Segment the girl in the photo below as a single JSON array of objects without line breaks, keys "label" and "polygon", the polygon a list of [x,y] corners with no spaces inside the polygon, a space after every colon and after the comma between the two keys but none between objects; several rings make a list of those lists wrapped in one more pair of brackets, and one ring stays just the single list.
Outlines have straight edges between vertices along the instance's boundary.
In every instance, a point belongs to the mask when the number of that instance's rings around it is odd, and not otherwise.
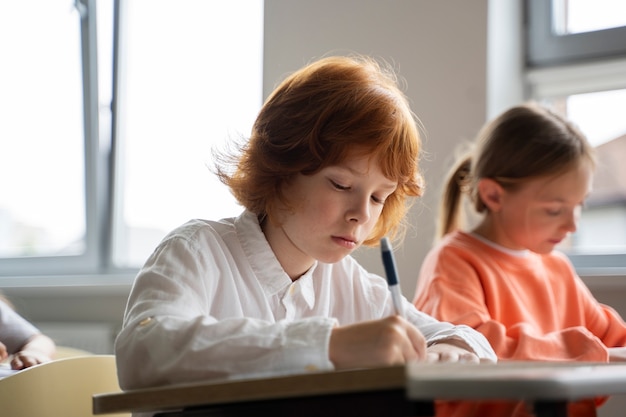
[{"label": "girl", "polygon": [[[581,132],[567,120],[546,108],[533,104],[513,107],[485,126],[480,133],[473,153],[461,160],[452,171],[447,183],[440,213],[439,236],[441,240],[426,257],[421,269],[414,300],[415,306],[439,319],[471,326],[486,336],[501,360],[588,361],[603,362],[623,359],[626,342],[626,325],[614,310],[597,302],[577,275],[567,258],[553,248],[575,230],[582,204],[591,190],[594,161],[593,149]],[[472,408],[478,405],[467,404],[457,415],[526,415],[521,402]],[[469,195],[476,211],[483,215],[472,230],[465,231],[461,219],[462,195]],[[570,415],[596,415],[593,400],[572,405]]]},{"label": "girl", "polygon": [[[420,178],[417,165],[420,143],[416,121],[393,76],[373,60],[364,58],[330,57],[308,65],[282,82],[266,101],[255,122],[251,136],[236,160],[223,155],[218,164],[217,173],[245,208],[240,216],[217,221],[193,220],[170,233],[154,251],[136,277],[115,347],[121,388],[128,389],[219,378],[233,378],[395,364],[411,360],[474,361],[495,359],[494,353],[482,335],[468,327],[439,322],[420,312],[406,299],[407,319],[392,315],[393,307],[385,279],[367,272],[349,255],[362,244],[373,245],[385,234],[395,235],[406,211],[406,198],[420,195]],[[234,169],[228,169],[228,162],[234,162]]]}]

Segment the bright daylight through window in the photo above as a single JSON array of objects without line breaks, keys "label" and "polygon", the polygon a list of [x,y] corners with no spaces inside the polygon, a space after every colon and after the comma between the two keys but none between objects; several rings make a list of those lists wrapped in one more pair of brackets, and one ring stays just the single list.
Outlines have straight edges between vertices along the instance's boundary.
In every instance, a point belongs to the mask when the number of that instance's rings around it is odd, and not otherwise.
[{"label": "bright daylight through window", "polygon": [[228,141],[247,137],[262,101],[262,1],[148,0],[134,0],[126,3],[121,31],[124,42],[121,46],[118,126],[117,139],[119,145],[117,195],[119,201],[115,211],[113,257],[117,266],[140,266],[167,232],[192,218],[216,219],[235,215],[241,211],[226,187],[221,184],[209,169],[212,147],[222,148]]},{"label": "bright daylight through window", "polygon": [[[34,0],[0,2],[0,54],[3,63],[0,85],[0,276],[102,274],[138,268],[167,232],[194,217],[214,219],[238,214],[241,209],[227,190],[210,171],[212,148],[220,149],[230,139],[246,138],[262,102],[263,0]],[[119,28],[119,49],[115,55],[115,27]]]},{"label": "bright daylight through window", "polygon": [[[562,81],[568,77],[552,76],[556,82],[546,87],[555,91],[561,90],[561,94],[536,96],[565,114],[577,124],[596,148],[598,163],[592,191],[585,205],[577,232],[561,247],[572,254],[626,254],[626,151],[626,119],[623,114],[626,107],[626,75],[605,77],[596,74],[589,76],[581,69],[574,78],[578,81]],[[619,0],[555,0],[553,4],[554,32],[561,36],[575,34],[579,37],[585,33],[626,26],[626,2]],[[551,83],[544,81],[543,89]],[[580,61],[570,67],[581,66]],[[618,65],[613,60],[610,65]]]},{"label": "bright daylight through window", "polygon": [[33,256],[76,255],[85,251],[85,237],[84,149],[80,30],[78,15],[71,0],[55,1],[40,0],[36,1],[5,1],[0,3],[0,56],[3,62],[0,82],[0,258]]}]

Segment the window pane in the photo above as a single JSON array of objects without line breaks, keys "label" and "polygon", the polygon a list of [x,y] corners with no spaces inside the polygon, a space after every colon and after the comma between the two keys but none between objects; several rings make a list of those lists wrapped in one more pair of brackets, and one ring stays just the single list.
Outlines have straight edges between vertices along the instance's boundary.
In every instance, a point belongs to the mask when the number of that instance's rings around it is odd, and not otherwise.
[{"label": "window pane", "polygon": [[622,0],[525,0],[525,10],[526,62],[527,68],[536,68],[565,65],[624,57],[626,52],[626,3]]},{"label": "window pane", "polygon": [[626,3],[622,0],[555,0],[553,4],[555,11],[554,16],[556,20],[555,25],[558,34],[562,35],[595,31],[617,27],[626,26]]},{"label": "window pane", "polygon": [[0,80],[0,194],[0,258],[35,256],[74,255],[82,253],[85,248],[84,154],[81,61],[79,19],[72,0],[0,1],[0,58],[2,62],[2,76]]},{"label": "window pane", "polygon": [[626,89],[575,95],[551,101],[554,106],[563,110],[566,115],[578,125],[596,148],[598,162],[594,178],[593,188],[582,214],[578,229],[571,237],[566,247],[572,253],[590,254],[595,253],[609,254],[626,253],[626,163],[626,120],[623,116],[623,112],[626,107]]},{"label": "window pane", "polygon": [[118,169],[116,217],[114,227],[114,263],[118,266],[139,266],[168,231],[192,218],[213,219],[235,215],[241,211],[227,189],[211,174],[209,167],[212,147],[221,144],[230,137],[247,136],[261,104],[262,94],[262,0],[210,1],[202,0],[134,0],[124,4],[120,74],[117,139],[118,152],[117,159]]}]

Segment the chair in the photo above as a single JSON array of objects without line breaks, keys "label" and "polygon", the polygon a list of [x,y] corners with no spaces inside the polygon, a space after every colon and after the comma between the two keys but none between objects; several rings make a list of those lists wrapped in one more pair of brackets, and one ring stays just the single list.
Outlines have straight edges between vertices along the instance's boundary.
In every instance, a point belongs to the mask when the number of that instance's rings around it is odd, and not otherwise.
[{"label": "chair", "polygon": [[[114,355],[88,355],[69,357],[55,360],[23,370],[0,380],[0,417],[92,417],[92,398],[94,394],[120,391],[118,382]],[[111,414],[107,416],[127,417],[131,415],[127,414]]]},{"label": "chair", "polygon": [[56,360],[79,356],[95,355],[94,353],[85,350],[63,345],[57,345],[55,353],[52,359]]}]

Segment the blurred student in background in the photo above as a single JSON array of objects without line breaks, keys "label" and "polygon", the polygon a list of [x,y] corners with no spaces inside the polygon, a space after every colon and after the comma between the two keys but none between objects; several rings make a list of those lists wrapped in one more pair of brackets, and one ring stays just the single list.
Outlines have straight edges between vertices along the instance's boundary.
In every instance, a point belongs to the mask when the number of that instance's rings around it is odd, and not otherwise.
[{"label": "blurred student in background", "polygon": [[0,361],[10,360],[9,361],[12,370],[19,370],[49,361],[53,358],[56,348],[55,343],[14,310],[12,305],[6,297],[0,295]]},{"label": "blurred student in background", "polygon": [[[545,107],[529,103],[511,108],[483,127],[470,154],[459,160],[449,176],[442,201],[438,236],[440,240],[425,258],[418,280],[414,301],[415,307],[441,320],[471,326],[485,335],[501,360],[578,361],[622,361],[626,356],[626,324],[612,308],[597,302],[577,274],[566,256],[554,248],[576,229],[581,209],[591,189],[595,164],[593,149],[584,136],[572,123]],[[459,416],[486,415],[528,415],[523,403],[467,404],[456,409]],[[480,218],[475,227],[468,230],[463,222],[463,199],[466,195]],[[570,416],[594,416],[597,402],[590,400],[570,405]]]}]

